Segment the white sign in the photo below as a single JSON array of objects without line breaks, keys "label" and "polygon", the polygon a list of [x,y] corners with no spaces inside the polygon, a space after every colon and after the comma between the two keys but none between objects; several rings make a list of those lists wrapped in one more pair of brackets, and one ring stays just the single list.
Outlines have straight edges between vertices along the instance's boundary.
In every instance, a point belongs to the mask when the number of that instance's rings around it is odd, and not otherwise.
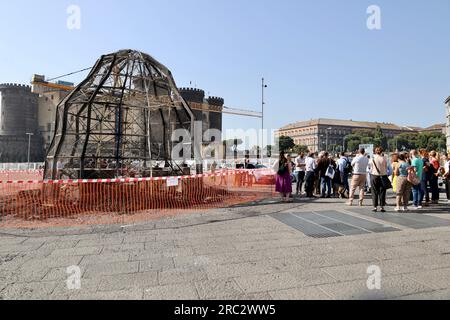
[{"label": "white sign", "polygon": [[368,273],[369,277],[367,281],[367,286],[369,290],[381,290],[381,279],[382,275],[381,268],[378,266],[372,265],[374,266],[369,266],[367,270],[367,275]]},{"label": "white sign", "polygon": [[381,8],[376,5],[372,5],[367,8],[367,14],[371,15],[367,18],[367,28],[370,30],[381,30]]},{"label": "white sign", "polygon": [[167,178],[167,186],[170,187],[177,187],[179,185],[179,181],[178,177],[171,177]]},{"label": "white sign", "polygon": [[361,144],[359,147],[359,149],[363,148],[365,149],[366,155],[370,155],[371,158],[373,158],[374,154],[374,145],[372,144]]},{"label": "white sign", "polygon": [[76,266],[71,266],[66,269],[66,273],[70,275],[69,276],[66,281],[67,286],[68,290],[80,290],[81,288],[81,271],[80,267]]}]

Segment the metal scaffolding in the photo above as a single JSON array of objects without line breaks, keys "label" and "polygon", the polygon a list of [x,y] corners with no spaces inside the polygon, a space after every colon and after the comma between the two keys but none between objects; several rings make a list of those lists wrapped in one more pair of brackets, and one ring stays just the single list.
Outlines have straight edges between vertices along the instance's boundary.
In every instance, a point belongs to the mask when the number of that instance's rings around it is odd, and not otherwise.
[{"label": "metal scaffolding", "polygon": [[189,171],[187,163],[192,158],[194,144],[192,133],[188,141],[176,141],[191,149],[188,159],[182,154],[180,159],[173,159],[171,154],[173,149],[172,134],[176,129],[185,129],[189,134],[193,132],[194,120],[192,111],[180,95],[170,71],[149,55],[131,50],[124,50],[103,56],[96,62],[87,78],[83,81],[62,101],[57,110],[55,134],[49,150],[46,162],[45,179],[59,179],[63,177],[74,179],[128,177],[167,176],[185,174]]}]

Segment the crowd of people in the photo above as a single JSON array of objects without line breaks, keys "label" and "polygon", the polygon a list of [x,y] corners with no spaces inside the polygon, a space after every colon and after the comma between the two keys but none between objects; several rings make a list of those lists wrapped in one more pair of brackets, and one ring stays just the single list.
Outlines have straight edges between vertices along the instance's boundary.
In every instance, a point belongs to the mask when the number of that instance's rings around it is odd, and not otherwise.
[{"label": "crowd of people", "polygon": [[386,204],[387,191],[392,189],[396,198],[395,211],[409,211],[412,203],[412,209],[417,210],[429,205],[438,204],[440,199],[440,190],[439,181],[440,177],[445,186],[447,202],[450,203],[450,152],[441,156],[436,151],[418,150],[396,153],[387,156],[382,148],[378,147],[374,151],[373,156],[366,154],[366,150],[362,149],[355,154],[349,155],[342,153],[338,155],[331,155],[327,152],[300,154],[294,159],[289,154],[281,152],[278,161],[274,164],[273,169],[276,173],[276,191],[280,193],[283,202],[292,202],[295,197],[318,198],[334,198],[348,199],[347,205],[354,206],[356,192],[359,191],[358,202],[359,206],[363,206],[365,195],[371,193],[373,212],[386,212]]}]

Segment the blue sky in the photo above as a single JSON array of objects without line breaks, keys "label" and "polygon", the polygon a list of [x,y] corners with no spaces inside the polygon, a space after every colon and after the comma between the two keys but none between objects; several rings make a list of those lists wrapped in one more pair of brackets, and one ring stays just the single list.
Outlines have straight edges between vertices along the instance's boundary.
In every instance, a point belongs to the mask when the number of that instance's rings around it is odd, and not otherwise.
[{"label": "blue sky", "polygon": [[[126,48],[141,50],[152,55],[171,69],[179,87],[189,86],[190,81],[212,95],[224,97],[228,107],[260,110],[261,98],[261,76],[266,77],[269,87],[266,92],[266,127],[277,128],[292,122],[320,117],[391,122],[407,125],[424,126],[445,122],[444,100],[450,93],[450,24],[448,18],[450,11],[450,0],[421,1],[417,0],[316,0],[244,1],[232,0],[104,1],[73,0],[69,1],[56,0],[26,1],[2,1],[0,13],[0,83],[7,82],[29,83],[32,73],[38,73],[53,77],[94,65],[99,55]],[[374,4],[381,8],[382,30],[371,31],[366,28],[367,7]],[[260,127],[260,120],[225,115],[225,128]],[[81,8],[81,30],[66,29],[67,7],[74,4]],[[83,75],[63,79],[70,81],[80,81]]]}]

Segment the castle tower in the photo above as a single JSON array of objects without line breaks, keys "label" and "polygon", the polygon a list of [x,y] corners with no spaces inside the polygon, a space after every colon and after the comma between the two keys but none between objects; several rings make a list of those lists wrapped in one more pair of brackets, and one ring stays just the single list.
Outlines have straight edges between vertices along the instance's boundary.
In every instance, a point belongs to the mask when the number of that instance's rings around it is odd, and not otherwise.
[{"label": "castle tower", "polygon": [[31,92],[31,87],[19,84],[0,84],[0,162],[27,162],[28,158],[28,133],[32,133],[30,148],[30,161],[37,162],[43,161],[43,151],[42,140],[39,134],[38,127],[38,96]]},{"label": "castle tower", "polygon": [[[194,113],[195,121],[202,123],[202,130],[203,134],[212,129],[222,132],[222,121],[223,115],[222,113],[224,105],[224,99],[219,97],[209,97],[205,100],[205,93],[202,89],[186,88],[180,88],[180,93],[184,99],[189,105]],[[205,143],[209,143],[211,141],[202,141]]]},{"label": "castle tower", "polygon": [[37,116],[38,108],[38,96],[32,93],[30,86],[15,84],[0,84],[0,135],[24,135],[27,133],[38,133],[38,120]]}]

